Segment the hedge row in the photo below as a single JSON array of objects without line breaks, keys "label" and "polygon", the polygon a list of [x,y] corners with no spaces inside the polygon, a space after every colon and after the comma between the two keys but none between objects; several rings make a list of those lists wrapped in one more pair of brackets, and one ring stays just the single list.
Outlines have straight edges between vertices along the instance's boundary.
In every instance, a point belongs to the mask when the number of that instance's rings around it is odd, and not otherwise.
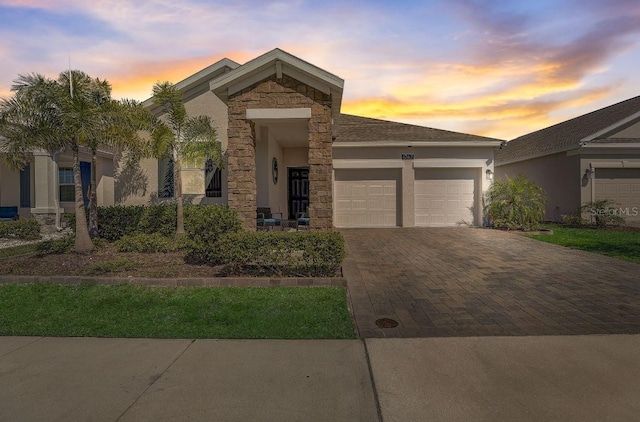
[{"label": "hedge row", "polygon": [[32,219],[25,219],[27,220],[7,221],[0,222],[0,238],[4,238],[26,240],[36,240],[41,238],[40,231],[40,225],[36,220]]},{"label": "hedge row", "polygon": [[[123,237],[139,233],[160,235],[170,237],[175,233],[177,208],[175,204],[160,204],[162,205],[136,206],[120,206],[98,207],[98,220],[99,236],[108,241],[117,241]],[[185,205],[184,212],[185,229],[188,238],[200,242],[215,242],[219,235],[226,232],[240,230],[241,223],[236,211],[222,205]],[[71,214],[66,217],[70,224],[75,227],[75,216]]]},{"label": "hedge row", "polygon": [[248,274],[258,276],[302,276],[325,277],[335,276],[341,266],[345,255],[344,244],[341,234],[337,232],[251,232],[244,231],[223,234],[216,243],[206,243],[198,242],[191,245],[185,258],[188,263],[198,264],[219,265],[223,266],[221,272],[226,275]]}]

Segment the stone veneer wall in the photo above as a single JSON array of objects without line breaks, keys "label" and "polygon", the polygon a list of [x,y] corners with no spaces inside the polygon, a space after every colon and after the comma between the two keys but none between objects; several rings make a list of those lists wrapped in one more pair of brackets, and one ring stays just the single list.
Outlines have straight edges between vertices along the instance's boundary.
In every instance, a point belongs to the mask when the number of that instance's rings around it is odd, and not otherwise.
[{"label": "stone veneer wall", "polygon": [[286,75],[279,79],[273,76],[230,96],[228,102],[229,125],[228,130],[228,205],[233,209],[237,210],[245,228],[255,230],[256,225],[255,130],[253,123],[246,119],[246,109],[275,108],[311,108],[311,117],[309,124],[309,170],[310,196],[309,215],[311,219],[311,229],[329,229],[333,227],[332,214],[333,205],[332,198],[332,138],[331,97]]}]

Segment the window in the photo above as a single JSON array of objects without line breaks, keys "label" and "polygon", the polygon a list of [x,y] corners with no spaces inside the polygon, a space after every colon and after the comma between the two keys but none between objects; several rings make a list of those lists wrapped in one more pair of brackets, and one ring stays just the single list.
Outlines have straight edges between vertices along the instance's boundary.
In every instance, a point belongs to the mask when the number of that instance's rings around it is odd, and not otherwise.
[{"label": "window", "polygon": [[172,198],[174,195],[174,170],[173,159],[169,157],[165,157],[158,161],[158,198]]},{"label": "window", "polygon": [[[73,168],[69,167],[61,167],[59,170],[59,202],[75,202],[75,186],[74,181]],[[89,197],[89,186],[91,182],[91,163],[82,161],[81,160],[80,165],[81,182],[84,204],[88,207]]]},{"label": "window", "polygon": [[207,159],[205,166],[205,173],[206,197],[215,197],[217,198],[222,196],[222,180],[221,169],[216,166],[211,159]]},{"label": "window", "polygon": [[28,163],[20,172],[20,208],[31,208],[31,195],[30,166]]},{"label": "window", "polygon": [[75,190],[73,172],[73,168],[59,168],[59,198],[60,202],[74,202],[75,198]]}]

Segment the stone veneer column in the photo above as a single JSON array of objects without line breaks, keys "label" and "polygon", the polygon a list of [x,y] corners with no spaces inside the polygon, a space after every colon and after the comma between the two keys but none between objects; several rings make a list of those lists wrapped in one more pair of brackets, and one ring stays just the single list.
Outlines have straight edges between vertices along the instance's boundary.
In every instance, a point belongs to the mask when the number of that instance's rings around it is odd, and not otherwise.
[{"label": "stone veneer column", "polygon": [[332,229],[332,140],[331,97],[286,75],[279,80],[274,75],[238,93],[231,95],[228,100],[229,119],[227,152],[228,156],[228,203],[231,208],[237,210],[246,229],[256,230],[256,211],[255,130],[252,123],[246,120],[246,109],[275,108],[311,108],[311,117],[309,121],[309,168],[310,198],[309,215],[311,219],[311,229]]},{"label": "stone veneer column", "polygon": [[250,93],[230,99],[228,108],[229,118],[227,155],[228,159],[228,206],[237,211],[245,229],[256,230],[256,209],[257,205],[256,198],[255,141],[255,135],[253,125],[246,120],[246,99],[251,97]]},{"label": "stone veneer column", "polygon": [[[331,229],[333,225],[332,176],[333,171],[332,162],[332,134],[331,107],[320,102],[311,105],[312,115],[309,124],[309,181],[310,197],[309,216],[312,229]],[[323,95],[316,95],[320,101]]]}]

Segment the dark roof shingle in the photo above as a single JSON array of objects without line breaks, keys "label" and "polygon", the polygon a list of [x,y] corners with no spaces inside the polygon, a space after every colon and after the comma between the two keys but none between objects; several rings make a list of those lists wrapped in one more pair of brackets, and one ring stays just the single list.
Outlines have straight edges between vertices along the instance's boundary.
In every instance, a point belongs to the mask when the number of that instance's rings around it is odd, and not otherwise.
[{"label": "dark roof shingle", "polygon": [[349,142],[396,142],[400,143],[413,142],[468,142],[501,141],[497,139],[462,133],[426,127],[345,114],[341,114],[338,120],[337,138],[335,139],[335,143]]},{"label": "dark roof shingle", "polygon": [[518,137],[508,142],[506,146],[495,154],[496,164],[502,164],[557,153],[579,147],[583,139],[619,122],[640,111],[640,96],[632,98],[612,105],[577,117],[537,131]]}]

